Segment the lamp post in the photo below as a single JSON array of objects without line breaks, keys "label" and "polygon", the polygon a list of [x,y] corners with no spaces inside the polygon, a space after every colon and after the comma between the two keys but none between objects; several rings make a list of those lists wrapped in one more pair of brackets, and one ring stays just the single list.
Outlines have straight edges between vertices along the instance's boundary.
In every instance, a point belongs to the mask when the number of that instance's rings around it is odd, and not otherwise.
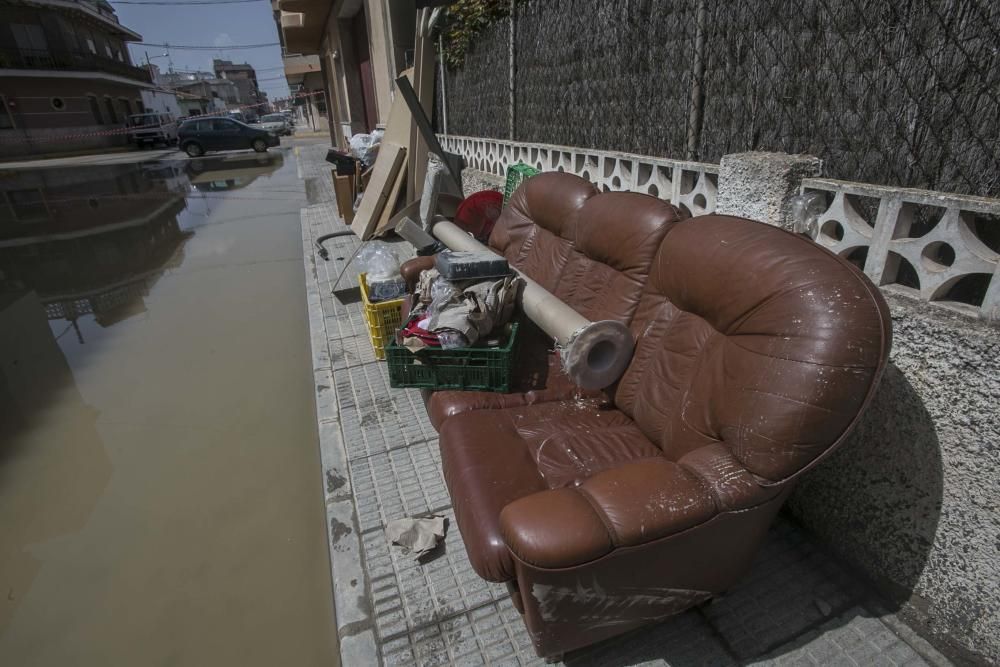
[{"label": "lamp post", "polygon": [[154,74],[152,68],[151,59],[161,58],[165,57],[169,57],[169,54],[166,52],[160,55],[155,55],[151,57],[148,53],[148,51],[144,51],[147,66],[152,82],[156,84]]}]

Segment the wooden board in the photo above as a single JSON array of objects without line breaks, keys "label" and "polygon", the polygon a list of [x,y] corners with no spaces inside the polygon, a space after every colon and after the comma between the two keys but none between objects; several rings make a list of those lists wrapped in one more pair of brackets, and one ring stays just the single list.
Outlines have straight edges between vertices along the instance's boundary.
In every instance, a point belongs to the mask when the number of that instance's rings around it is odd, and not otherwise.
[{"label": "wooden board", "polygon": [[[429,24],[432,9],[426,8],[417,12],[413,75],[410,79],[422,108],[427,116],[431,118],[434,96],[434,75],[436,66],[434,44]],[[411,137],[410,152],[408,156],[407,202],[411,202],[422,196],[427,165],[428,147],[417,129],[415,121],[411,121]]]},{"label": "wooden board", "polygon": [[[368,186],[363,195],[350,229],[364,242],[372,237],[384,209],[388,206],[392,211],[395,207],[395,195],[399,195],[396,183],[399,173],[405,162],[406,148],[393,142],[383,140],[373,168]],[[388,139],[388,128],[385,138]]]},{"label": "wooden board", "polygon": [[398,207],[399,198],[405,187],[407,170],[407,163],[404,161],[397,174],[395,182],[390,192],[385,205],[373,232],[372,236],[377,237],[389,232],[393,229],[389,224]]},{"label": "wooden board", "polygon": [[336,174],[336,170],[331,170],[333,180],[337,206],[340,214],[345,223],[349,225],[353,222],[354,215],[353,205],[354,201],[354,179],[350,176],[340,176]]},{"label": "wooden board", "polygon": [[[393,143],[408,149],[411,144],[412,128],[412,121],[408,106],[398,93],[394,94],[383,138],[383,142]],[[410,68],[402,72],[401,76],[407,76],[412,83],[414,69]]]}]

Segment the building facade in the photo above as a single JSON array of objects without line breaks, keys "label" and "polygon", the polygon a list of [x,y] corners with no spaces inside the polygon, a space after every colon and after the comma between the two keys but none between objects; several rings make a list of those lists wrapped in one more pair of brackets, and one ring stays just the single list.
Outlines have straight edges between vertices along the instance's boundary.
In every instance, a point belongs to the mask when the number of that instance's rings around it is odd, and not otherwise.
[{"label": "building facade", "polygon": [[1,0],[0,5],[0,156],[11,157],[101,148],[126,144],[125,124],[128,116],[144,110],[141,91],[152,86],[149,69],[133,65],[126,44],[141,39],[141,35],[121,25],[111,5],[103,0]]},{"label": "building facade", "polygon": [[[414,42],[416,3],[412,0],[274,0],[275,18],[279,25],[285,56],[285,73],[293,93],[323,93],[306,97],[314,105],[325,108],[332,143],[344,148],[352,134],[371,131],[386,123],[394,89],[393,81],[411,62]],[[313,57],[318,67],[318,77],[315,69],[304,69]]]},{"label": "building facade", "polygon": [[266,97],[259,88],[256,73],[253,67],[246,63],[240,64],[225,60],[214,59],[213,64],[213,69],[216,78],[232,82],[235,86],[239,105],[253,107],[266,103]]}]

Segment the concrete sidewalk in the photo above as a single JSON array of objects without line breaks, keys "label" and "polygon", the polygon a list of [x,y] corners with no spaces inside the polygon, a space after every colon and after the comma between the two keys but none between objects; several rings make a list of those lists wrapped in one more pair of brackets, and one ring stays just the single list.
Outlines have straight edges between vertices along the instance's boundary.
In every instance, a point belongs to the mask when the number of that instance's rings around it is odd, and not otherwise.
[{"label": "concrete sidewalk", "polygon": [[[427,420],[418,391],[390,389],[384,362],[375,360],[361,313],[355,267],[348,268],[335,292],[331,286],[359,244],[355,237],[338,238],[324,244],[331,251],[328,263],[315,256],[314,238],[345,227],[337,216],[322,145],[298,149],[299,172],[306,180],[314,204],[302,210],[302,227],[317,405],[337,620],[343,665],[502,665],[541,664],[504,586],[482,581],[471,569],[457,526],[451,520],[444,546],[436,557],[421,565],[388,544],[383,529],[391,519],[431,513],[454,518],[441,470],[436,433]],[[881,613],[869,591],[789,520],[781,518],[774,526],[749,575],[726,596],[655,625],[566,656],[566,665],[872,665],[945,664],[942,658],[891,617]]]}]

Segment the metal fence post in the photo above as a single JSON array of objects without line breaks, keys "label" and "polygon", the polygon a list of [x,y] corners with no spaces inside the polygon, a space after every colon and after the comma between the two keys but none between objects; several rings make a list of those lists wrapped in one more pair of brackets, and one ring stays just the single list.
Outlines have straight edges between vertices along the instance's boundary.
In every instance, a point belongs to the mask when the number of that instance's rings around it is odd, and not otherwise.
[{"label": "metal fence post", "polygon": [[707,9],[705,0],[698,0],[696,12],[696,26],[694,52],[691,79],[687,134],[686,160],[698,160],[702,120],[704,95],[703,89],[705,46],[705,26],[707,22]]}]

